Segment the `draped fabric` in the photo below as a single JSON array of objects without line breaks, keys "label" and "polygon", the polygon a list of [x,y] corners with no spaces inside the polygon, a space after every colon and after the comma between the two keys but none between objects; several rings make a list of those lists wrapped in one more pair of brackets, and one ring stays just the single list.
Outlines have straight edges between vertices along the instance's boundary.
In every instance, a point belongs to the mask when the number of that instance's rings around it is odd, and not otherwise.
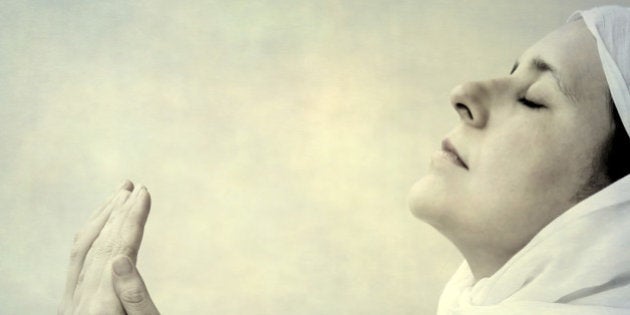
[{"label": "draped fabric", "polygon": [[612,98],[615,103],[626,131],[630,134],[630,27],[630,8],[626,8],[617,6],[604,6],[595,8],[585,11],[578,11],[574,13],[569,17],[568,21],[583,20],[597,41],[599,55],[605,74]]},{"label": "draped fabric", "polygon": [[440,300],[438,315],[544,314],[630,314],[630,176],[626,176],[571,208],[542,229],[529,243],[492,276],[474,283],[472,274],[467,264],[463,263],[447,285]]}]

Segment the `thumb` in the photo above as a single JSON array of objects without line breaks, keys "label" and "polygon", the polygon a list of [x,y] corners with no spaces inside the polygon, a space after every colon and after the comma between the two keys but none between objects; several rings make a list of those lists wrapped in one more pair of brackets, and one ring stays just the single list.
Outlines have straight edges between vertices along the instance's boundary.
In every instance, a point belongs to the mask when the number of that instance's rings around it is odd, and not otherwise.
[{"label": "thumb", "polygon": [[159,312],[153,302],[139,273],[129,258],[120,254],[113,261],[112,265],[113,273],[112,277],[115,291],[125,310],[128,315],[159,315]]}]

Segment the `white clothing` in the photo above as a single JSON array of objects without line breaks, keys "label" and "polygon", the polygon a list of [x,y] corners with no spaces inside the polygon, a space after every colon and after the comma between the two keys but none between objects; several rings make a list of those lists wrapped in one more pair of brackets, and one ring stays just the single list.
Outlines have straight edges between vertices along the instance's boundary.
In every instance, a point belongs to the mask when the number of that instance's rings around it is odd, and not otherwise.
[{"label": "white clothing", "polygon": [[585,314],[630,314],[630,176],[626,176],[576,205],[557,218],[539,232],[530,242],[491,277],[482,279],[473,285],[473,276],[467,264],[463,263],[447,285],[440,300],[438,315],[473,315],[564,314],[578,315]]},{"label": "white clothing", "polygon": [[572,21],[582,19],[597,41],[599,55],[605,74],[610,91],[626,131],[630,136],[630,23],[630,8],[626,8],[617,6],[603,6],[584,11],[578,11],[574,13],[569,17],[568,21]]}]

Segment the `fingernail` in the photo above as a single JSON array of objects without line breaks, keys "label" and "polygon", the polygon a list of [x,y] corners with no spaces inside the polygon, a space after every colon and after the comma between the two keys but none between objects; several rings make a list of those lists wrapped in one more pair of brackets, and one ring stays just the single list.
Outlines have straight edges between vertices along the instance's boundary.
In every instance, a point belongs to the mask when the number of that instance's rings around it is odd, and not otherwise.
[{"label": "fingernail", "polygon": [[131,263],[128,258],[124,257],[119,257],[113,264],[113,269],[116,275],[120,276],[124,276],[132,273],[133,267]]},{"label": "fingernail", "polygon": [[120,190],[126,187],[127,185],[128,187],[129,181],[130,180],[125,179],[120,185],[118,189]]}]

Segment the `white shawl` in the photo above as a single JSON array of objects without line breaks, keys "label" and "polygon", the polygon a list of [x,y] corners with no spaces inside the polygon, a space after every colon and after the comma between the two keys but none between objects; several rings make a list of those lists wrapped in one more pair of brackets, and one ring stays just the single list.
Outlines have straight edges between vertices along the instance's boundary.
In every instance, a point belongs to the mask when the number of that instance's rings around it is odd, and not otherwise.
[{"label": "white shawl", "polygon": [[540,231],[530,242],[491,277],[482,279],[473,285],[473,276],[467,264],[463,263],[447,285],[440,300],[438,315],[487,315],[552,314],[556,315],[607,314],[630,314],[630,176],[626,176],[571,208]]}]

